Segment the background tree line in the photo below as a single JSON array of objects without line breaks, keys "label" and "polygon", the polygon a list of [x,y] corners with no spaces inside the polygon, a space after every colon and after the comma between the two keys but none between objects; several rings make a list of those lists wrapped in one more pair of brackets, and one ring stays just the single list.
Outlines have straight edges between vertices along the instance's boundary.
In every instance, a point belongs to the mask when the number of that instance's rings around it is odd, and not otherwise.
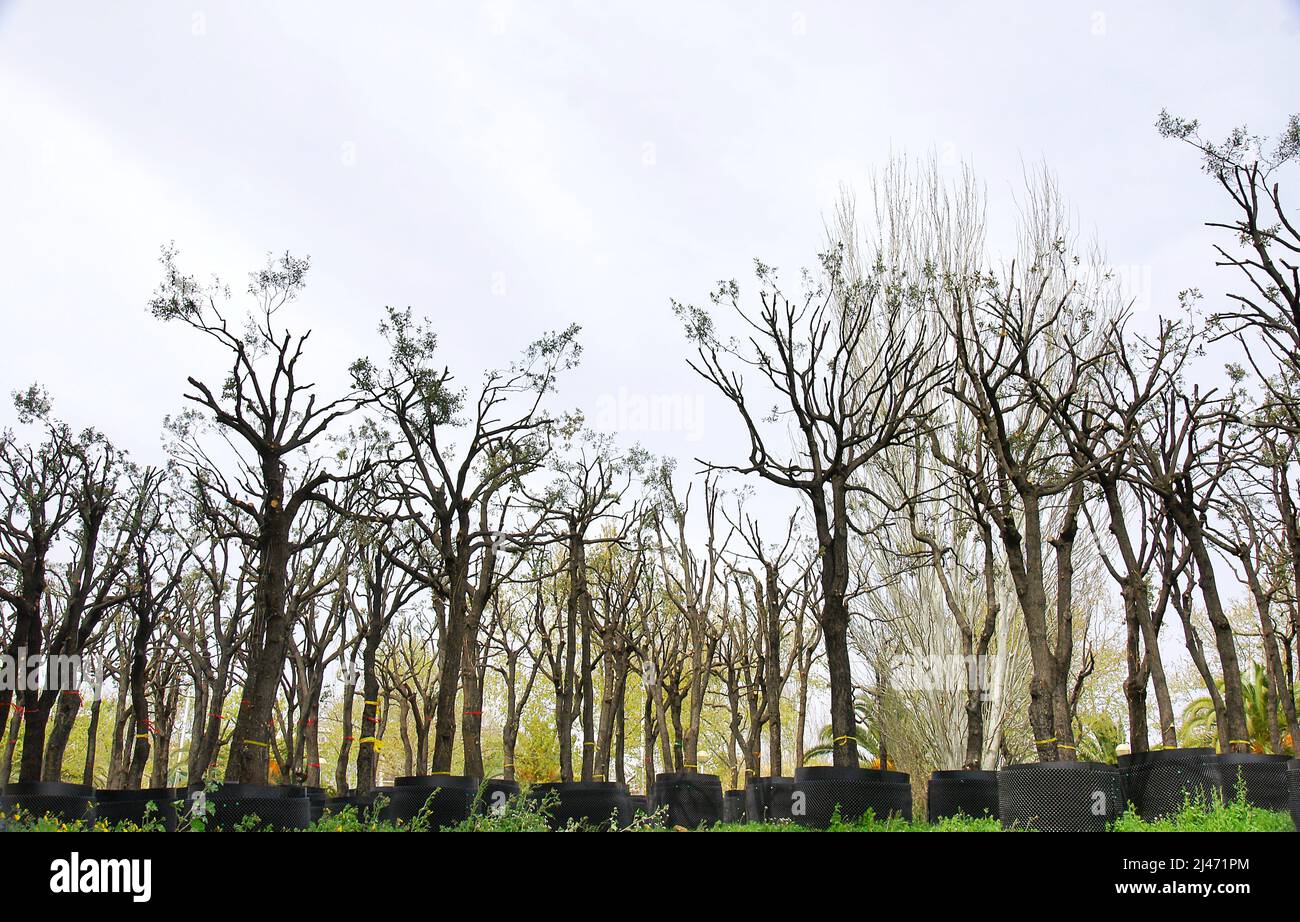
[{"label": "background tree line", "polygon": [[0,643],[9,656],[60,653],[102,665],[107,682],[89,702],[67,689],[0,689],[0,779],[77,779],[112,788],[203,779],[366,788],[398,774],[449,772],[530,780],[619,780],[640,788],[659,771],[715,771],[733,786],[819,758],[928,770],[1082,758],[1113,759],[1116,749],[1212,742],[1224,751],[1293,751],[1297,728],[1296,645],[1299,597],[1300,235],[1280,196],[1280,179],[1300,151],[1300,119],[1270,142],[1239,128],[1223,142],[1206,141],[1195,122],[1161,114],[1158,131],[1193,148],[1223,195],[1215,260],[1232,279],[1226,300],[1208,310],[1195,289],[1153,315],[1139,314],[1097,247],[1080,241],[1050,173],[1028,173],[1007,257],[988,241],[984,190],[967,171],[953,180],[931,163],[892,161],[871,186],[867,219],[845,194],[815,268],[788,285],[776,268],[757,262],[753,287],[723,282],[702,306],[673,302],[691,345],[690,363],[721,399],[741,435],[732,453],[679,463],[590,428],[556,391],[582,354],[578,327],[543,333],[515,359],[478,377],[445,361],[433,324],[409,309],[387,308],[380,328],[388,354],[354,361],[343,390],[324,394],[304,365],[311,336],[295,326],[310,263],[287,253],[251,275],[244,293],[186,273],[170,247],[149,310],[211,348],[221,374],[188,378],[183,409],[165,422],[166,465],[141,467],[103,433],[64,423],[39,385],[14,394],[15,424],[0,438]]}]

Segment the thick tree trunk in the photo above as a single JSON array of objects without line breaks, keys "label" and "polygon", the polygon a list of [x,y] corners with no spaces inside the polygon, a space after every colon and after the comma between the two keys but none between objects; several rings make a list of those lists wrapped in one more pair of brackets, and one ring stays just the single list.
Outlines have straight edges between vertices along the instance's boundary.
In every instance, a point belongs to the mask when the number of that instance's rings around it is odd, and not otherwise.
[{"label": "thick tree trunk", "polygon": [[830,518],[821,494],[813,494],[813,507],[821,555],[823,604],[820,616],[830,689],[830,712],[832,732],[833,765],[840,767],[858,767],[859,761],[856,738],[856,719],[850,654],[848,640],[849,613],[845,602],[850,571],[847,536],[848,522],[846,484],[841,480],[833,480]]},{"label": "thick tree trunk", "polygon": [[478,621],[473,619],[465,634],[465,645],[461,672],[462,694],[462,745],[464,761],[464,775],[481,779],[485,777],[482,744],[482,717],[483,699],[478,667],[479,649],[477,641]]},{"label": "thick tree trunk", "polygon": [[102,698],[97,695],[91,705],[88,728],[86,752],[82,777],[82,784],[97,788],[95,770],[98,741],[98,731],[101,713]]},{"label": "thick tree trunk", "polygon": [[46,745],[43,769],[43,778],[48,781],[61,781],[62,768],[68,744],[82,703],[80,693],[74,690],[62,690],[58,696],[54,719],[50,727]]},{"label": "thick tree trunk", "polygon": [[354,734],[352,717],[355,695],[355,687],[354,680],[345,682],[342,704],[342,733],[340,747],[335,769],[335,784],[336,792],[341,795],[348,790],[348,769],[351,747],[354,740]]},{"label": "thick tree trunk", "polygon": [[290,535],[291,518],[284,508],[284,471],[277,456],[263,464],[263,482],[266,489],[266,504],[257,553],[257,583],[254,589],[254,629],[252,634],[257,640],[250,657],[248,678],[235,725],[225,779],[229,782],[263,784],[269,781],[272,714],[287,655],[289,635],[292,626],[286,614],[286,598],[288,565],[291,552]]},{"label": "thick tree trunk", "polygon": [[378,648],[383,636],[378,621],[372,619],[363,643],[362,654],[362,674],[363,704],[357,752],[356,790],[364,792],[375,786],[379,766],[380,686],[376,664]]},{"label": "thick tree trunk", "polygon": [[470,531],[468,516],[463,514],[454,556],[448,568],[451,575],[448,600],[447,632],[442,645],[441,669],[439,674],[432,763],[432,773],[450,774],[453,759],[457,718],[456,709],[468,616],[467,593],[467,571],[470,549],[468,536]]},{"label": "thick tree trunk", "polygon": [[1196,566],[1203,604],[1214,634],[1224,682],[1223,694],[1226,752],[1249,752],[1251,747],[1243,695],[1243,687],[1235,640],[1230,623],[1223,608],[1212,561],[1198,516],[1179,502],[1170,503],[1169,511],[1180,531],[1186,539]]},{"label": "thick tree trunk", "polygon": [[768,723],[769,772],[772,777],[779,777],[782,773],[782,753],[783,749],[781,703],[783,689],[781,645],[781,611],[777,602],[780,598],[779,574],[774,566],[765,566],[766,598],[764,607],[765,619],[764,629],[766,653],[764,686],[765,716]]}]

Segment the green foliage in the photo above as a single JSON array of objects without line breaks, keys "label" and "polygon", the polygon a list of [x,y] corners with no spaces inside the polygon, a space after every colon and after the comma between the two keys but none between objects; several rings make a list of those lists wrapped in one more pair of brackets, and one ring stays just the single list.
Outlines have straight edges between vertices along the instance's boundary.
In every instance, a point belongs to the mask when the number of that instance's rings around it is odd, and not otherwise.
[{"label": "green foliage", "polygon": [[1131,808],[1114,823],[1114,832],[1276,832],[1295,831],[1295,826],[1287,814],[1259,809],[1247,803],[1244,785],[1239,778],[1234,797],[1226,803],[1216,796],[1209,803],[1202,799],[1188,799],[1176,815],[1149,822],[1136,815]]},{"label": "green foliage", "polygon": [[1113,764],[1117,764],[1117,749],[1124,739],[1124,731],[1113,717],[1107,714],[1081,716],[1076,719],[1075,732],[1077,747],[1077,755],[1080,760]]},{"label": "green foliage", "polygon": [[448,827],[446,831],[455,832],[545,832],[549,830],[545,811],[554,805],[554,798],[550,797],[542,802],[531,801],[522,793],[509,798],[503,808],[482,813],[477,812],[456,826]]},{"label": "green foliage", "polygon": [[[1257,663],[1252,666],[1249,676],[1242,679],[1242,692],[1252,749],[1257,752],[1268,752],[1272,748],[1268,717],[1268,677],[1264,667]],[[1217,745],[1217,722],[1212,699],[1207,695],[1189,702],[1182,712],[1179,738],[1182,746],[1204,746],[1213,747]],[[1279,699],[1277,721],[1283,732],[1283,750],[1289,752],[1292,748],[1286,729],[1286,721],[1282,706]],[[1223,690],[1222,679],[1217,684],[1221,694]],[[1300,691],[1296,702],[1300,706]]]},{"label": "green foliage", "polygon": [[352,807],[348,807],[337,813],[327,812],[320,820],[308,827],[307,832],[403,832],[412,831],[413,827],[378,821],[378,809],[360,811]]}]

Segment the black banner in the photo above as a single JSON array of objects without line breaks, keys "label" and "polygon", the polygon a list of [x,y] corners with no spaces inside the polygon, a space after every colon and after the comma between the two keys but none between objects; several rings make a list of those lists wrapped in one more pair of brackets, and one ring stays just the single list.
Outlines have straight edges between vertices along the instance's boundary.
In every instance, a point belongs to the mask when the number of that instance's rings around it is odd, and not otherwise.
[{"label": "black banner", "polygon": [[147,913],[247,901],[267,909],[280,895],[297,910],[337,910],[355,898],[426,899],[433,888],[462,896],[491,882],[492,900],[518,901],[520,911],[561,880],[581,887],[585,899],[598,892],[620,901],[663,885],[676,867],[719,881],[718,888],[691,886],[691,902],[734,899],[736,881],[760,872],[765,894],[789,888],[789,897],[813,905],[850,884],[858,899],[890,895],[926,906],[985,901],[1002,893],[1012,906],[1030,893],[1066,895],[1071,906],[1198,900],[1217,909],[1229,909],[1260,897],[1276,900],[1292,897],[1296,888],[1295,839],[1284,834],[1120,834],[1074,835],[961,833],[871,834],[759,833],[708,834],[664,832],[585,834],[195,834],[12,834],[0,836],[8,876],[10,904],[90,908],[95,902]]}]

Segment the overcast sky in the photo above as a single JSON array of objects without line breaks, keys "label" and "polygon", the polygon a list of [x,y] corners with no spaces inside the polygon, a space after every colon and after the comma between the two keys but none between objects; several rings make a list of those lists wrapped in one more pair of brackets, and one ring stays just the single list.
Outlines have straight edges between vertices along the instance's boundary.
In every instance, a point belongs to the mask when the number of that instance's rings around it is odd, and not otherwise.
[{"label": "overcast sky", "polygon": [[562,400],[659,454],[735,462],[746,445],[731,413],[685,368],[686,347],[668,300],[701,301],[719,278],[749,278],[754,256],[794,274],[824,246],[824,219],[842,183],[859,189],[892,152],[935,157],[946,170],[967,162],[987,187],[993,225],[1008,218],[1025,163],[1045,162],[1057,175],[1084,235],[1095,235],[1147,310],[1173,309],[1178,290],[1199,285],[1211,310],[1234,279],[1215,269],[1205,220],[1223,215],[1223,202],[1188,148],[1159,138],[1152,125],[1161,108],[1200,118],[1212,137],[1241,122],[1272,135],[1296,107],[1300,3],[1047,3],[559,3],[45,3],[0,1],[0,296],[5,344],[0,383],[4,394],[38,380],[51,390],[58,414],[79,425],[97,425],[142,461],[160,462],[160,421],[179,408],[186,373],[219,373],[193,333],[161,326],[146,313],[161,244],[175,240],[187,269],[241,283],[270,251],[312,255],[308,292],[292,322],[315,328],[310,366],[324,384],[342,383],[349,360],[380,351],[374,331],[384,305],[411,306],[435,321],[447,361],[465,383],[508,361],[541,331],[582,324],[585,363],[563,383]]},{"label": "overcast sky", "polygon": [[[753,256],[792,271],[814,262],[839,184],[857,186],[893,152],[936,156],[946,168],[967,161],[987,186],[993,215],[1008,212],[1025,162],[1045,161],[1113,264],[1127,268],[1153,306],[1171,308],[1177,290],[1199,284],[1211,305],[1233,280],[1214,270],[1204,220],[1222,214],[1222,202],[1189,149],[1159,138],[1151,125],[1161,107],[1201,119],[1213,136],[1240,122],[1272,134],[1294,107],[1300,10],[1295,2],[1142,4],[1052,3],[477,3],[413,4],[233,3],[131,3],[0,3],[0,292],[6,342],[0,385],[6,393],[38,379],[50,389],[60,416],[100,427],[143,460],[159,460],[159,421],[180,406],[184,374],[212,366],[189,331],[162,327],[146,313],[161,244],[175,239],[186,267],[239,282],[273,250],[313,256],[308,292],[294,322],[315,327],[312,367],[322,381],[340,380],[348,360],[378,350],[373,333],[383,305],[411,306],[435,320],[448,362],[464,382],[508,361],[536,334],[577,321],[584,327],[585,363],[564,383],[563,399],[659,453],[733,461],[744,445],[731,415],[684,366],[686,349],[668,299],[702,300],[717,279],[749,276]],[[666,419],[640,413],[653,398],[673,410]]]}]

